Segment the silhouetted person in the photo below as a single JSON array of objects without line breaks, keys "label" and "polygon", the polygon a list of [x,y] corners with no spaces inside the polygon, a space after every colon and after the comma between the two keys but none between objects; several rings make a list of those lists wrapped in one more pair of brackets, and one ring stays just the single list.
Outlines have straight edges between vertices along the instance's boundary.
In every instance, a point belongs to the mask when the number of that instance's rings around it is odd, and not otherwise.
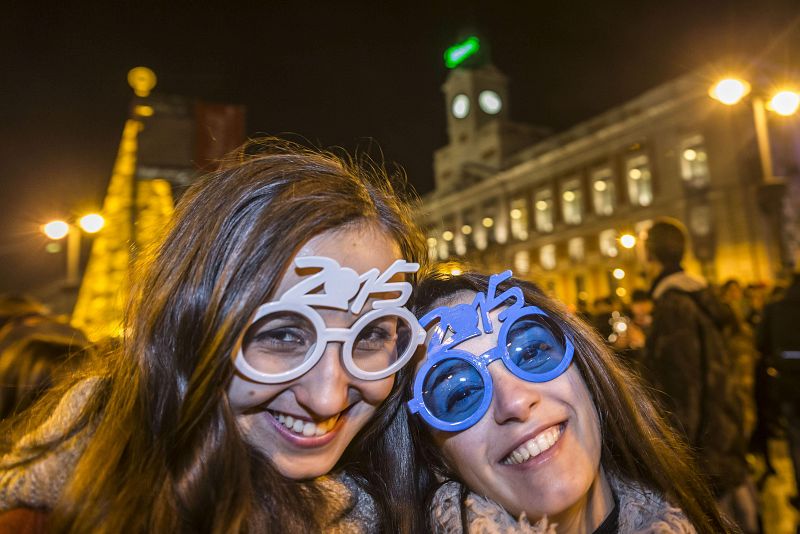
[{"label": "silhouetted person", "polygon": [[686,245],[686,232],[678,221],[664,219],[656,222],[648,233],[646,244],[649,266],[655,277],[651,290],[654,302],[653,321],[643,357],[641,373],[661,395],[662,405],[689,442],[697,450],[701,467],[711,483],[721,508],[731,516],[745,532],[758,531],[754,488],[747,483],[746,438],[743,433],[741,400],[737,394],[733,365],[722,334],[723,328],[732,319],[728,308],[721,304],[703,279],[687,274],[681,265]]},{"label": "silhouetted person", "polygon": [[[800,483],[800,329],[797,324],[800,313],[800,273],[795,273],[791,285],[786,289],[783,299],[766,305],[763,310],[762,319],[757,330],[756,344],[763,356],[765,365],[774,369],[777,373],[774,379],[776,387],[770,389],[773,395],[774,403],[770,410],[777,409],[785,419],[785,428],[795,472],[796,482]],[[791,502],[800,510],[800,499],[796,495]]]}]

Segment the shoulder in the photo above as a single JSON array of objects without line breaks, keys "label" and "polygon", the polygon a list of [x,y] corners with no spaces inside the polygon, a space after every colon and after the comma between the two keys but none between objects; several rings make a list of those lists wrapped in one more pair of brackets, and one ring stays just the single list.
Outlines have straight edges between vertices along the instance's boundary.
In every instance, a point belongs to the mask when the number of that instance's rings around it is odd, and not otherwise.
[{"label": "shoulder", "polygon": [[649,533],[678,534],[689,534],[696,533],[696,530],[682,510],[668,502],[662,495],[635,484],[616,479],[611,482],[619,501],[619,529],[620,533],[641,534]]}]

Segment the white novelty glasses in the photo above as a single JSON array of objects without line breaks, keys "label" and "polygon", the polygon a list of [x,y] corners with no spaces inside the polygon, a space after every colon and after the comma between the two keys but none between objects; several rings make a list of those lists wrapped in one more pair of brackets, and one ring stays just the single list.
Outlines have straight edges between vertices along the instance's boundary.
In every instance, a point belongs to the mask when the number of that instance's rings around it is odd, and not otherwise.
[{"label": "white novelty glasses", "polygon": [[[297,269],[320,269],[285,292],[278,301],[261,305],[248,324],[235,357],[235,366],[240,373],[254,381],[267,384],[283,383],[299,377],[310,370],[321,358],[328,343],[342,343],[342,364],[353,377],[364,380],[379,380],[392,375],[408,362],[418,346],[424,342],[426,333],[412,313],[403,306],[411,294],[411,285],[406,282],[388,282],[397,273],[412,273],[418,270],[420,264],[397,260],[383,273],[374,268],[360,275],[348,267],[341,267],[335,260],[325,257],[309,256],[294,259]],[[372,296],[371,309],[346,328],[328,327],[317,308],[347,311],[357,315]],[[388,299],[376,297],[399,292],[398,298]]]}]

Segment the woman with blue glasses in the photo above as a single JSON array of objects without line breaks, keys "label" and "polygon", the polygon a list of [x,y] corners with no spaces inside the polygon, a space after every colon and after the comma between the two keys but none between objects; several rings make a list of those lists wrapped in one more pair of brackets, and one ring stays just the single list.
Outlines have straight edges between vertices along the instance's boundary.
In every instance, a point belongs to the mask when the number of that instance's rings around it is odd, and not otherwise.
[{"label": "woman with blue glasses", "polygon": [[430,512],[424,528],[436,532],[545,532],[592,533],[621,532],[715,533],[732,531],[727,522],[721,517],[705,484],[697,478],[687,448],[667,425],[635,377],[610,355],[598,335],[531,284],[513,279],[508,271],[490,277],[469,273],[456,277],[437,272],[423,279],[415,292],[413,309],[428,332],[426,355],[417,362],[415,378],[405,389],[414,454],[420,471],[417,479],[419,503]]}]

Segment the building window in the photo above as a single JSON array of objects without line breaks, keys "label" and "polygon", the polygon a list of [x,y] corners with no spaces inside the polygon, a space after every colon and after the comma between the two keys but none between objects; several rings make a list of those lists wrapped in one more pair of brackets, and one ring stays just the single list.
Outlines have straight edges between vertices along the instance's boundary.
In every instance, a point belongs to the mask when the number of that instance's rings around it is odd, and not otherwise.
[{"label": "building window", "polygon": [[575,263],[579,263],[583,261],[585,257],[585,242],[583,237],[576,237],[569,240],[567,245],[568,247],[568,255],[571,261]]},{"label": "building window", "polygon": [[548,270],[552,270],[556,268],[556,249],[555,244],[549,244],[541,247],[540,252],[540,264],[543,269]]},{"label": "building window", "polygon": [[616,206],[616,190],[611,170],[607,168],[596,170],[592,175],[592,195],[594,211],[597,215],[608,216],[614,213]]},{"label": "building window", "polygon": [[708,186],[710,181],[706,150],[703,137],[701,135],[697,135],[685,140],[681,145],[680,154],[681,177],[688,185],[695,188],[703,188]]},{"label": "building window", "polygon": [[704,237],[708,236],[711,232],[712,228],[712,216],[711,207],[706,204],[702,205],[696,205],[691,208],[689,214],[689,226],[693,234],[697,236]]},{"label": "building window", "polygon": [[512,238],[519,240],[528,240],[528,212],[526,198],[518,198],[513,200],[510,205],[510,210],[509,214],[511,223],[510,223]]},{"label": "building window", "polygon": [[610,229],[601,232],[599,235],[599,248],[600,252],[603,256],[612,258],[617,256],[619,252],[617,245],[617,233],[615,229]]},{"label": "building window", "polygon": [[576,225],[581,223],[582,219],[582,194],[579,179],[573,179],[564,183],[561,190],[562,204],[562,211],[564,220],[567,224]]},{"label": "building window", "polygon": [[514,267],[514,271],[519,274],[527,274],[530,269],[530,254],[528,250],[523,250],[515,253],[513,263]]},{"label": "building window", "polygon": [[653,201],[652,180],[649,159],[646,155],[642,154],[628,159],[626,166],[628,191],[631,204],[637,206],[649,206]]},{"label": "building window", "polygon": [[535,194],[535,221],[537,231],[545,233],[553,231],[554,223],[554,214],[552,194],[551,190],[541,190]]}]

